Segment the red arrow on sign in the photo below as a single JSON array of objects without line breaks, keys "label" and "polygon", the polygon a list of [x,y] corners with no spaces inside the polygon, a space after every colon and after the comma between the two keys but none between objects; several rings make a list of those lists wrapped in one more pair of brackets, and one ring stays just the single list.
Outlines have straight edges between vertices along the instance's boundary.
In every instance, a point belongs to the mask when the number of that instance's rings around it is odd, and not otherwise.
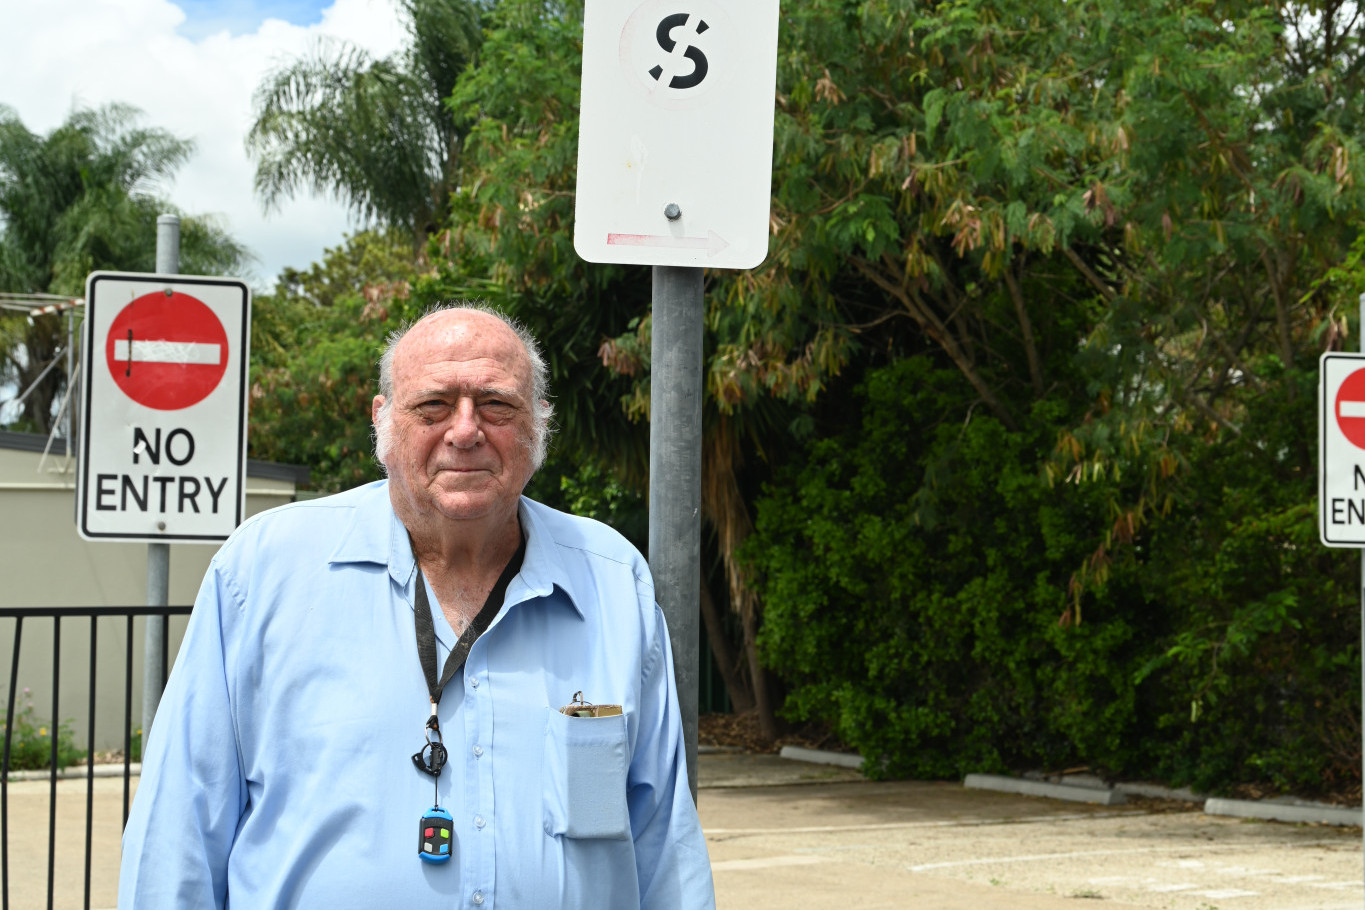
[{"label": "red arrow on sign", "polygon": [[154,292],[135,299],[115,316],[105,341],[106,361],[113,379],[128,397],[147,407],[165,411],[182,410],[200,402],[216,388],[226,371],[229,349],[226,331],[212,309],[198,299],[179,292]]},{"label": "red arrow on sign", "polygon": [[635,246],[682,249],[705,249],[709,255],[715,255],[728,247],[729,243],[713,231],[708,231],[708,237],[675,237],[667,235],[651,235],[616,233],[607,233],[607,245],[612,246]]}]

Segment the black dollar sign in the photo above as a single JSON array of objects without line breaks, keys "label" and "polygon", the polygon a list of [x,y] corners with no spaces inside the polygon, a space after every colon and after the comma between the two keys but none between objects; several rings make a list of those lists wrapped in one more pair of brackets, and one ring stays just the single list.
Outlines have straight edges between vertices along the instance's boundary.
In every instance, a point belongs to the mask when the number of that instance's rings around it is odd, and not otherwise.
[{"label": "black dollar sign", "polygon": [[[692,88],[700,84],[707,74],[709,67],[707,59],[701,50],[694,45],[689,45],[685,50],[683,55],[693,62],[693,71],[686,76],[674,75],[669,83],[669,88],[682,89]],[[656,41],[667,52],[672,53],[676,44],[670,33],[676,27],[685,25],[688,19],[688,13],[677,13],[666,17],[659,24],[656,31]],[[656,81],[661,78],[663,71],[661,66],[656,65],[649,72]],[[704,21],[699,20],[695,33],[699,36],[709,28]]]}]

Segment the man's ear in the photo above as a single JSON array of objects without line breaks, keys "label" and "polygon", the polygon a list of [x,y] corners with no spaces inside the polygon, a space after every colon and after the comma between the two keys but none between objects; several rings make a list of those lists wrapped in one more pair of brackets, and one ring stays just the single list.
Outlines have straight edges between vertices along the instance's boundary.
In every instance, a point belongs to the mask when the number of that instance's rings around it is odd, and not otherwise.
[{"label": "man's ear", "polygon": [[386,400],[383,395],[375,395],[372,401],[372,410],[371,412],[372,424],[376,424],[378,420],[378,416],[379,412]]}]

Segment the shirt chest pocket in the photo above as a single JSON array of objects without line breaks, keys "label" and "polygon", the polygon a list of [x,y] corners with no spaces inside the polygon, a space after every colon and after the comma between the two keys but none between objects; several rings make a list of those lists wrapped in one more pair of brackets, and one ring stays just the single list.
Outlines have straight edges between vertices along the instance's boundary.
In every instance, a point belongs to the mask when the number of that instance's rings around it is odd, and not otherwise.
[{"label": "shirt chest pocket", "polygon": [[552,708],[547,708],[544,760],[542,778],[545,832],[549,835],[582,838],[628,839],[630,834],[626,792],[628,763],[627,754],[628,741],[626,715],[591,718],[567,716]]}]

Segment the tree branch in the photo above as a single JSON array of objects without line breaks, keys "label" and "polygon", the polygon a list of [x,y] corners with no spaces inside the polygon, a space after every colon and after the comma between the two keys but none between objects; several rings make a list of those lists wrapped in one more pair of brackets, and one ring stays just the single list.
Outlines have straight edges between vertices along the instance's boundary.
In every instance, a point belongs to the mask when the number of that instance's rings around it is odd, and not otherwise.
[{"label": "tree branch", "polygon": [[1114,290],[1104,283],[1100,278],[1076,252],[1068,247],[1063,247],[1062,251],[1064,255],[1088,282],[1104,297],[1106,301],[1112,303],[1117,296]]},{"label": "tree branch", "polygon": [[1035,395],[1041,397],[1044,389],[1043,377],[1032,329],[1024,299],[1011,267],[1007,265],[1003,271],[1004,280],[1016,310],[1029,367],[1030,377]]},{"label": "tree branch", "polygon": [[1289,314],[1282,288],[1268,250],[1263,248],[1261,252],[1261,261],[1265,268],[1275,306],[1280,354],[1283,365],[1288,368],[1293,366],[1294,356],[1289,319]]},{"label": "tree branch", "polygon": [[852,261],[860,273],[867,279],[900,302],[910,316],[933,341],[937,343],[972,386],[984,402],[1009,430],[1017,430],[1018,426],[1010,413],[976,370],[974,365],[953,337],[927,306],[897,281],[890,280],[873,267],[871,263],[860,257],[853,257]]},{"label": "tree branch", "polygon": [[1239,437],[1243,434],[1239,428],[1216,413],[1202,398],[1197,392],[1192,391],[1187,395],[1182,397],[1185,403],[1189,404],[1214,423]]}]

